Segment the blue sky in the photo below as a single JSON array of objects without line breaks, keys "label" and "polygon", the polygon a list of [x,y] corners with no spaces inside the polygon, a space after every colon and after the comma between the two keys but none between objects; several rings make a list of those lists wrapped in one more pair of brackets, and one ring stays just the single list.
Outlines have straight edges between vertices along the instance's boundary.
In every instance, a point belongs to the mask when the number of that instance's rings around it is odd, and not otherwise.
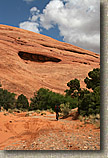
[{"label": "blue sky", "polygon": [[29,18],[30,13],[30,9],[35,6],[41,11],[42,11],[49,1],[50,0],[43,0],[43,2],[40,0],[35,0],[30,2],[28,1],[29,2],[22,0],[0,0],[0,23],[3,24],[19,27],[19,23],[22,21],[27,20],[28,16]]},{"label": "blue sky", "polygon": [[100,1],[98,0],[91,0],[93,1],[87,0],[0,0],[0,24],[8,25],[17,27],[46,35],[61,41],[75,45],[83,48],[89,50],[99,53],[100,51]]}]

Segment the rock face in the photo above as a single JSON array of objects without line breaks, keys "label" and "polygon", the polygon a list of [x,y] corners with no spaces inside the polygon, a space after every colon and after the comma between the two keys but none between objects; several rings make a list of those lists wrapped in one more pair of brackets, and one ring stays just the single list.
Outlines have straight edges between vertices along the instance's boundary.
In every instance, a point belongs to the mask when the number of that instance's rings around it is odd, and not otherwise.
[{"label": "rock face", "polygon": [[78,78],[81,84],[81,87],[85,87],[84,78],[89,74],[87,73],[95,68],[100,67],[100,58],[99,54],[83,49],[73,45],[58,41],[49,37],[39,34],[35,33],[25,30],[13,27],[2,25],[0,25],[0,80],[3,88],[15,93],[19,95],[22,93],[28,97],[28,98],[32,97],[34,92],[40,88],[47,88],[53,91],[58,92],[63,94],[65,89],[67,89],[67,84],[71,79]]}]

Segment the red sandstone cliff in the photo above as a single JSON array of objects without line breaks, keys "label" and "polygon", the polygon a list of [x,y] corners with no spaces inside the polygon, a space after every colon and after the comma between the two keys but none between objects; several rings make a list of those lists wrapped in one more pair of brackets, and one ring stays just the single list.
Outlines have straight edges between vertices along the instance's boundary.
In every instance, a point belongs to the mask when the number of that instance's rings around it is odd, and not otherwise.
[{"label": "red sandstone cliff", "polygon": [[25,95],[29,98],[33,95],[34,91],[35,91],[42,87],[47,88],[53,91],[63,93],[67,86],[67,82],[75,78],[79,79],[82,87],[85,87],[84,79],[87,75],[89,71],[100,66],[100,56],[95,53],[78,47],[70,44],[64,43],[43,35],[17,28],[3,25],[0,25],[0,80],[2,84],[3,88],[7,89],[12,92],[19,94],[23,93]]}]

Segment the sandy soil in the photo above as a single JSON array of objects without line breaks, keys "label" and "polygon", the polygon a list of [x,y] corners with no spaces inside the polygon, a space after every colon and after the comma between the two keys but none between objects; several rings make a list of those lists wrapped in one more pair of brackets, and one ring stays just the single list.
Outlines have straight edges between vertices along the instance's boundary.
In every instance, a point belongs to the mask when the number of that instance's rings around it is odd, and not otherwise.
[{"label": "sandy soil", "polygon": [[46,115],[42,115],[34,113],[31,113],[30,116],[26,116],[26,112],[20,113],[13,113],[15,114],[6,113],[4,116],[4,112],[0,112],[0,150],[100,150],[100,129],[91,124],[88,124],[84,125],[84,122],[80,122],[79,120],[72,120],[72,118],[71,117],[66,119],[59,119],[57,122],[55,118],[55,113],[53,114],[47,112]]}]

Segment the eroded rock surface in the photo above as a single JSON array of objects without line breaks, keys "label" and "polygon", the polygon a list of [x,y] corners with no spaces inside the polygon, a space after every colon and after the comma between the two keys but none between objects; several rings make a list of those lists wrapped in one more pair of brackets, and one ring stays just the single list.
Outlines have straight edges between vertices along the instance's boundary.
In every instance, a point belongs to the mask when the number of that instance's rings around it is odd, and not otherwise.
[{"label": "eroded rock surface", "polygon": [[19,51],[18,55],[19,55],[21,59],[26,60],[37,62],[49,62],[47,61],[54,62],[59,62],[62,60],[57,58],[56,58],[44,55],[38,54],[34,54],[26,52]]},{"label": "eroded rock surface", "polygon": [[32,97],[34,92],[35,91],[42,87],[47,88],[55,92],[64,93],[64,91],[67,87],[67,82],[74,78],[78,78],[81,82],[81,86],[85,88],[84,79],[90,71],[94,68],[100,67],[100,56],[95,53],[78,47],[73,45],[58,41],[49,37],[39,34],[35,33],[25,30],[13,27],[2,25],[0,25],[0,80],[4,88],[8,89],[8,90],[17,94],[21,94],[21,93],[25,94],[28,98]]}]

